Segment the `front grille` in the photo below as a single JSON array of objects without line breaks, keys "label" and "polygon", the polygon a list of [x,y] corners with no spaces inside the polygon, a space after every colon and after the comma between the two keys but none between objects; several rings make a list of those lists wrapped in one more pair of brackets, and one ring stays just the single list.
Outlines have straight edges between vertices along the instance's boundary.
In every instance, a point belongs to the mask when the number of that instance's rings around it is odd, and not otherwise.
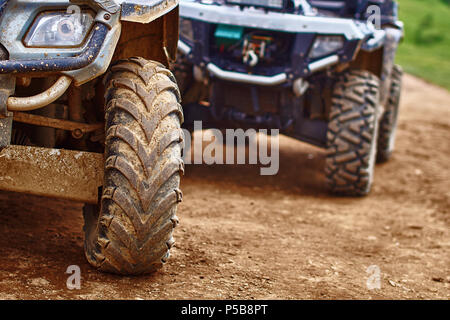
[{"label": "front grille", "polygon": [[211,59],[222,68],[235,71],[245,71],[250,73],[267,75],[276,73],[285,69],[291,60],[292,48],[295,41],[295,35],[287,33],[253,29],[243,27],[239,35],[239,28],[231,29],[227,38],[227,32],[217,32],[218,28],[223,28],[219,24],[212,33],[210,52]]}]

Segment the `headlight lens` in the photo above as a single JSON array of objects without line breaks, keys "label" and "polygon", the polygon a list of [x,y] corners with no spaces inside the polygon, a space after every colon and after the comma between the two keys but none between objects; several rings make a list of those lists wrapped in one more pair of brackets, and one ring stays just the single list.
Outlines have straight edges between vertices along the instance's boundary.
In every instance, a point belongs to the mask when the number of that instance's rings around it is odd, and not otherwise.
[{"label": "headlight lens", "polygon": [[86,11],[78,14],[69,14],[65,12],[44,12],[38,15],[27,34],[24,40],[25,45],[29,47],[76,47],[81,45],[84,41],[94,21],[94,14],[90,11]]},{"label": "headlight lens", "polygon": [[194,34],[193,30],[192,21],[188,19],[186,19],[180,18],[180,36],[189,41],[193,42],[194,40]]},{"label": "headlight lens", "polygon": [[344,42],[344,38],[341,36],[317,36],[311,49],[309,55],[310,58],[317,58],[325,56],[335,52],[343,48]]}]

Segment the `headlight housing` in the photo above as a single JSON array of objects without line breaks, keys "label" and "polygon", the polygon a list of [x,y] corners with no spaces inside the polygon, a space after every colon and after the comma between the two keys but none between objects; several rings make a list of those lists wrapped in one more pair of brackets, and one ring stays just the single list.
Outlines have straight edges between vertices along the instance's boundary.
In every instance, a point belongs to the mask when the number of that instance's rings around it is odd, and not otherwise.
[{"label": "headlight housing", "polygon": [[28,47],[52,47],[56,48],[61,47],[78,47],[84,42],[94,22],[94,12],[90,11],[83,11],[78,14],[71,14],[61,11],[49,11],[40,13],[35,19],[31,27],[24,38],[24,44]]},{"label": "headlight housing", "polygon": [[186,40],[193,42],[194,40],[194,33],[192,24],[192,20],[181,18],[180,19],[180,36]]},{"label": "headlight housing", "polygon": [[314,42],[309,54],[309,58],[313,59],[323,57],[335,52],[343,48],[344,44],[344,40],[343,36],[333,35],[328,35],[326,36],[317,36]]}]

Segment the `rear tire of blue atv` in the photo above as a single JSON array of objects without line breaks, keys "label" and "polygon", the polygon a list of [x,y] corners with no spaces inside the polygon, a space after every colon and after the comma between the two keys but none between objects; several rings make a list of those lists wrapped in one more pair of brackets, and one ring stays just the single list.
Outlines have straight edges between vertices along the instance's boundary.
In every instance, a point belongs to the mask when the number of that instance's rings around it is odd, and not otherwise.
[{"label": "rear tire of blue atv", "polygon": [[378,123],[377,118],[379,99],[379,79],[370,72],[363,70],[350,70],[343,73],[338,80],[334,88],[328,126],[327,139],[327,153],[325,169],[327,186],[330,192],[340,195],[349,196],[364,196],[370,192],[373,178],[376,153]]},{"label": "rear tire of blue atv", "polygon": [[397,125],[402,82],[403,71],[401,67],[395,64],[392,71],[389,97],[385,107],[385,111],[380,121],[378,140],[377,163],[382,163],[389,160],[395,147],[395,140]]}]

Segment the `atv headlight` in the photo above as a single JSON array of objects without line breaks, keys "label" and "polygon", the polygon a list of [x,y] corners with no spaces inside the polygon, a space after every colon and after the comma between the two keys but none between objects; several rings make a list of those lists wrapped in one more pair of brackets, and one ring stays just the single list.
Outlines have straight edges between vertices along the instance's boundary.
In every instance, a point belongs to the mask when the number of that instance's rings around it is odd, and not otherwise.
[{"label": "atv headlight", "polygon": [[24,42],[26,46],[31,47],[76,47],[81,45],[84,41],[94,21],[94,14],[90,11],[86,11],[75,14],[63,12],[43,12],[38,15],[25,37]]},{"label": "atv headlight", "polygon": [[344,38],[341,36],[317,36],[310,51],[309,56],[311,58],[317,58],[325,56],[335,52],[343,48],[344,42]]},{"label": "atv headlight", "polygon": [[192,21],[188,19],[180,18],[180,36],[192,42],[194,41],[194,32],[193,30]]}]

